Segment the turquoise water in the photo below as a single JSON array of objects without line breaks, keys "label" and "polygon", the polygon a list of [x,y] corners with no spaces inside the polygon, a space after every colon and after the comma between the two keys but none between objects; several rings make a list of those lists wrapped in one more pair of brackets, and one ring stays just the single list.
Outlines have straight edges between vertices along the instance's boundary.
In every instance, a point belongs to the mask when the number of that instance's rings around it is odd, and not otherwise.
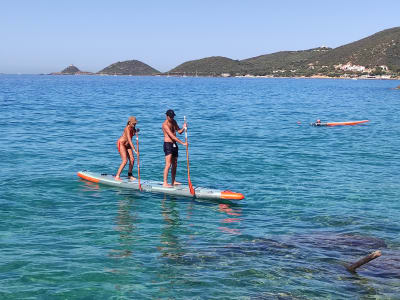
[{"label": "turquoise water", "polygon": [[[400,128],[400,91],[391,89],[399,84],[395,81],[283,79],[57,76],[1,75],[0,80],[0,299],[346,299],[398,299],[400,292]],[[124,190],[85,182],[76,177],[76,172],[83,169],[114,174],[121,162],[115,144],[130,114],[139,119],[142,178],[161,180],[164,161],[161,126],[168,108],[174,109],[181,124],[185,114],[189,123],[190,165],[193,185],[240,191],[247,197],[239,203],[204,201]],[[356,274],[348,273],[344,267],[375,250],[382,250],[382,256],[359,269]],[[308,126],[318,118],[323,121],[370,120],[366,125],[323,128]],[[185,153],[181,147],[177,180],[186,182]]]}]

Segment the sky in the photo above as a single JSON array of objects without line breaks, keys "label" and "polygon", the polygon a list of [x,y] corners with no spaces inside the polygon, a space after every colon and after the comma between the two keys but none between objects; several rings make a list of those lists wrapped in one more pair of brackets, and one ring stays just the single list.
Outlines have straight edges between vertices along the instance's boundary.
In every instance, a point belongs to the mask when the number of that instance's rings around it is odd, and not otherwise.
[{"label": "sky", "polygon": [[311,0],[140,0],[0,0],[0,73],[10,73],[33,74],[57,72],[72,64],[84,71],[96,72],[115,62],[135,59],[143,62],[164,73],[186,61],[212,56],[224,56],[233,59],[243,59],[280,51],[309,49],[321,46],[337,47],[363,38],[385,29],[400,26],[400,0],[337,0],[333,1]]}]

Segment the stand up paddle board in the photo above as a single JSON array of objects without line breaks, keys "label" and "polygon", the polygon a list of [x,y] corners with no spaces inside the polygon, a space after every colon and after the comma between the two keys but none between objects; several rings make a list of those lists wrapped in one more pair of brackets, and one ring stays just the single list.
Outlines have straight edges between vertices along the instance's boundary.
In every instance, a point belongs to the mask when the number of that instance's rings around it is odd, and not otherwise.
[{"label": "stand up paddle board", "polygon": [[339,122],[335,122],[317,123],[311,123],[312,126],[336,126],[351,125],[355,125],[365,123],[370,121],[368,120],[361,120],[359,121],[355,121]]},{"label": "stand up paddle board", "polygon": [[[170,188],[164,187],[162,182],[146,180],[140,180],[142,191],[157,193],[163,193],[173,195],[206,199],[215,199],[238,200],[244,199],[244,194],[233,192],[228,190],[222,191],[221,190],[198,187],[193,186],[195,192],[192,196],[188,185],[178,185]],[[81,178],[96,183],[100,183],[106,185],[136,190],[140,190],[138,180],[130,180],[126,178],[122,178],[118,180],[112,175],[103,174],[85,171],[80,171],[76,174]]]}]

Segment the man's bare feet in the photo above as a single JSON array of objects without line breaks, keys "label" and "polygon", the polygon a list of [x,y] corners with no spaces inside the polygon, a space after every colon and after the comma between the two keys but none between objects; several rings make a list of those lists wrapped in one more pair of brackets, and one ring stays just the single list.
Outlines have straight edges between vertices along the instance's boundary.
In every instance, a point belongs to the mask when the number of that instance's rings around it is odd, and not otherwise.
[{"label": "man's bare feet", "polygon": [[122,181],[120,177],[121,176],[115,176],[115,178],[114,176],[115,180]]},{"label": "man's bare feet", "polygon": [[177,185],[181,185],[182,183],[175,181],[173,184],[174,186]]},{"label": "man's bare feet", "polygon": [[173,186],[167,183],[163,183],[163,187],[172,188]]},{"label": "man's bare feet", "polygon": [[132,176],[129,176],[129,179],[132,181],[136,180],[136,178]]}]

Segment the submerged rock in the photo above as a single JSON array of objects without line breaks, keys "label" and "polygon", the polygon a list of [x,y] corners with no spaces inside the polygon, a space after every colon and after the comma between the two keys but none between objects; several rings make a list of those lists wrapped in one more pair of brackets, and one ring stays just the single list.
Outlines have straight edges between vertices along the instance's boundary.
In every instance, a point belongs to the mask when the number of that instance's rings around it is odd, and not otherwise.
[{"label": "submerged rock", "polygon": [[322,233],[315,234],[294,236],[291,241],[298,246],[305,245],[311,246],[317,248],[329,250],[334,250],[342,252],[348,252],[361,251],[364,253],[365,251],[382,249],[387,247],[387,246],[384,240],[376,237],[370,236],[365,236],[353,234]]}]

